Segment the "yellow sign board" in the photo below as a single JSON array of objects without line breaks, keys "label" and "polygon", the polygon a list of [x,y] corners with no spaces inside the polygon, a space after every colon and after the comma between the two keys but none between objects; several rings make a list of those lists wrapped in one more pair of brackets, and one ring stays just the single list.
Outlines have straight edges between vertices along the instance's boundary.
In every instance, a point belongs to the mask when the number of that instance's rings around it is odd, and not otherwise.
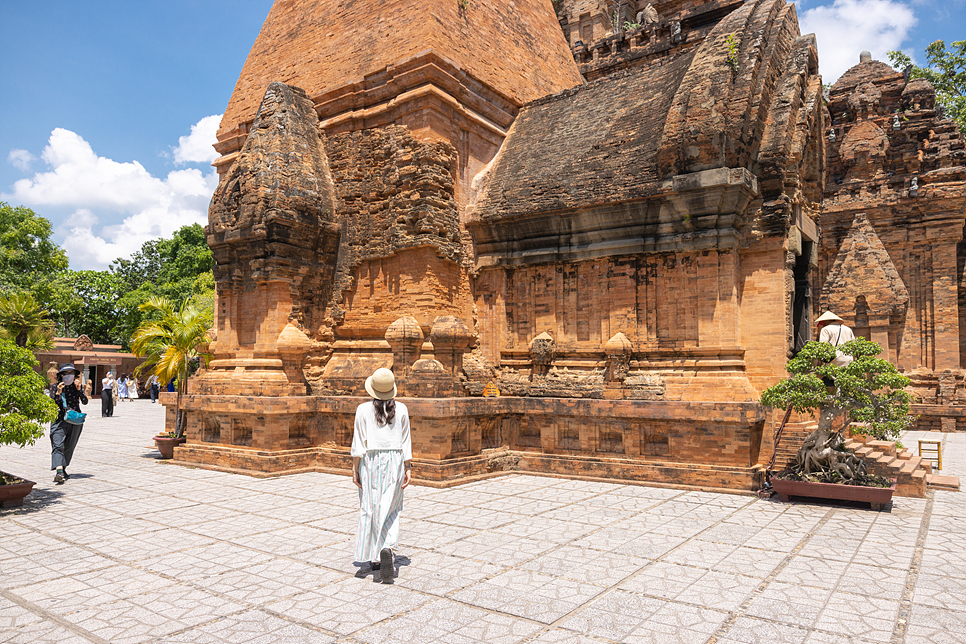
[{"label": "yellow sign board", "polygon": [[486,397],[499,397],[500,395],[499,389],[497,387],[494,382],[490,381],[485,387],[482,394]]}]

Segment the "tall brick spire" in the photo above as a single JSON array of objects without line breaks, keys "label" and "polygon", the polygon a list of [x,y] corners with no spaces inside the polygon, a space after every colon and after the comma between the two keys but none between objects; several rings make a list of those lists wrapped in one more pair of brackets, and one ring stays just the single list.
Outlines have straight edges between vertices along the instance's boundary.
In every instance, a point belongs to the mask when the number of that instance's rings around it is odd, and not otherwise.
[{"label": "tall brick spire", "polygon": [[[389,122],[403,122],[417,100],[450,104],[437,110],[464,113],[464,117],[505,132],[522,103],[580,84],[582,80],[559,26],[550,0],[489,0],[466,3],[447,0],[276,0],[246,61],[224,115],[218,135],[218,149],[224,156],[216,165],[227,166],[240,149],[268,84],[277,80],[301,88],[316,105],[327,131],[365,128]],[[431,114],[406,121],[411,130],[433,129]],[[434,138],[459,140],[436,130]]]}]

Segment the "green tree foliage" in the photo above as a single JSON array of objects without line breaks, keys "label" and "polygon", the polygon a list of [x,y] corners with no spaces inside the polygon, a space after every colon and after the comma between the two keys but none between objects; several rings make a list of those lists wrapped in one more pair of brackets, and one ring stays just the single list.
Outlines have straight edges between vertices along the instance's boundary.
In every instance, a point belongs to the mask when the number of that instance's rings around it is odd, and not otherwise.
[{"label": "green tree foliage", "polygon": [[68,289],[73,295],[71,308],[64,315],[63,325],[66,335],[75,336],[86,334],[95,343],[126,345],[129,335],[123,324],[129,311],[123,306],[123,282],[108,271],[81,270],[68,272],[63,279]]},{"label": "green tree foliage", "polygon": [[[831,363],[836,356],[836,348],[827,343],[813,341],[806,344],[796,356],[786,364],[786,369],[791,376],[764,391],[761,397],[761,404],[771,407],[786,409],[790,406],[798,413],[820,412],[819,427],[827,431],[835,418],[845,414],[850,421],[869,424],[868,434],[880,440],[895,440],[914,420],[909,416],[910,394],[903,389],[911,382],[898,372],[894,365],[878,356],[882,349],[879,345],[859,337],[838,347],[841,352],[855,358],[848,366],[840,367]],[[830,392],[821,378],[828,378],[835,382]]]},{"label": "green tree foliage", "polygon": [[30,351],[19,347],[7,340],[0,340],[0,445],[16,444],[22,447],[33,443],[44,435],[43,423],[51,422],[57,417],[58,407],[45,393],[45,380],[34,369],[38,362]]},{"label": "green tree foliage", "polygon": [[66,253],[51,240],[52,228],[50,221],[38,215],[28,208],[0,202],[0,294],[30,293],[42,307],[56,311],[69,296],[60,278],[69,266]]},{"label": "green tree foliage", "polygon": [[949,50],[943,40],[937,40],[926,47],[927,67],[920,67],[913,65],[911,57],[900,51],[891,51],[886,54],[894,68],[901,71],[911,66],[910,78],[923,78],[929,81],[937,91],[937,104],[943,107],[947,116],[954,120],[962,132],[966,133],[966,40],[952,42]]},{"label": "green tree foliage", "polygon": [[179,308],[166,298],[153,296],[139,308],[145,313],[151,315],[152,319],[146,320],[136,331],[131,340],[132,349],[135,354],[146,359],[136,371],[139,375],[149,373],[156,375],[161,383],[175,379],[178,385],[177,392],[175,437],[182,437],[185,427],[185,420],[181,410],[181,400],[187,389],[187,381],[192,369],[192,362],[199,358],[208,359],[208,355],[200,352],[199,348],[208,342],[208,330],[212,323],[212,319],[187,300],[183,300]]},{"label": "green tree foliage", "polygon": [[19,347],[27,348],[33,351],[52,349],[54,345],[52,339],[54,328],[53,322],[48,319],[48,312],[42,308],[30,294],[21,292],[11,294],[5,297],[0,296],[0,337],[13,342]]},{"label": "green tree foliage", "polygon": [[116,344],[129,348],[131,338],[142,323],[158,313],[153,309],[142,309],[141,305],[153,297],[164,298],[173,302],[193,301],[197,306],[211,314],[214,298],[213,259],[201,226],[194,224],[177,230],[171,239],[160,238],[146,242],[131,258],[115,260],[107,271],[71,271],[62,279],[73,298],[63,300],[58,319],[68,335],[87,334],[94,342]]},{"label": "green tree foliage", "polygon": [[31,209],[21,206],[13,207],[4,202],[0,202],[0,288],[7,290],[32,290],[37,278],[50,278],[54,273],[68,269],[68,259],[66,254],[61,248],[51,241],[52,227],[48,220],[35,214]]}]

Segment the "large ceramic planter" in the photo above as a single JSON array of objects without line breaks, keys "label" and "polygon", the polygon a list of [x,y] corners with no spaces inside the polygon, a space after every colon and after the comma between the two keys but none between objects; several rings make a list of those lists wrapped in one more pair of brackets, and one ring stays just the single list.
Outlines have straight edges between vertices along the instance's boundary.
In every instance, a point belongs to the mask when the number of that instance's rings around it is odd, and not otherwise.
[{"label": "large ceramic planter", "polygon": [[896,482],[894,478],[891,488],[885,488],[784,480],[772,477],[771,482],[775,491],[779,496],[780,500],[787,502],[791,496],[865,502],[869,502],[874,510],[879,510],[884,505],[890,502],[896,488]]},{"label": "large ceramic planter", "polygon": [[158,450],[160,453],[162,459],[169,459],[173,458],[173,451],[176,445],[180,445],[186,442],[186,437],[176,438],[157,436],[154,439]]},{"label": "large ceramic planter", "polygon": [[18,507],[23,504],[23,499],[29,494],[36,483],[22,479],[22,483],[0,485],[0,508],[9,508]]}]

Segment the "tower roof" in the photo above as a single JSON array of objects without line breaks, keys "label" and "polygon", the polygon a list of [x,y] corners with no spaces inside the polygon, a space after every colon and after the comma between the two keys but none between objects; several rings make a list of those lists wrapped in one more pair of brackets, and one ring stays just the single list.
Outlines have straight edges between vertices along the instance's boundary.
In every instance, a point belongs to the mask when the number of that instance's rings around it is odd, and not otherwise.
[{"label": "tower roof", "polygon": [[224,115],[218,139],[254,118],[261,99],[270,82],[279,81],[302,88],[310,98],[348,84],[362,82],[367,76],[432,51],[516,106],[583,82],[556,19],[550,0],[473,0],[468,3],[447,0],[276,0],[249,54]]}]

